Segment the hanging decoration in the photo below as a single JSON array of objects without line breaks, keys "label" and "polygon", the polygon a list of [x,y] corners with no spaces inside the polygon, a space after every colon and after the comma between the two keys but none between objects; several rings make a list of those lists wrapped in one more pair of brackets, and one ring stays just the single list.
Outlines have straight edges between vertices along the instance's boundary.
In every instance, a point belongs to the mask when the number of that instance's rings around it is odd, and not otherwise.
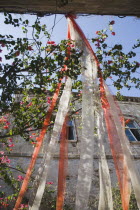
[{"label": "hanging decoration", "polygon": [[93,174],[93,164],[94,142],[94,106],[93,101],[94,103],[94,89],[97,84],[96,82],[97,76],[97,67],[94,59],[92,55],[92,49],[88,43],[82,31],[76,23],[72,16],[68,16],[67,18],[69,22],[70,33],[71,35],[71,39],[74,40],[76,47],[78,47],[83,53],[81,60],[81,63],[83,67],[82,72],[82,87],[83,85],[82,94],[82,136],[81,141],[80,156],[80,160],[78,174],[78,178],[76,192],[76,204],[75,208],[76,210],[80,210],[82,208],[85,210],[88,208],[88,202]]},{"label": "hanging decoration", "polygon": [[[68,152],[68,147],[67,143],[68,139],[67,125],[68,121],[68,115],[65,119],[62,129],[60,140],[60,151],[59,162],[58,179],[57,197],[56,204],[56,210],[61,210],[63,209],[64,201],[65,192],[66,184],[66,172],[67,168]],[[69,25],[68,24],[68,28],[67,37],[70,41],[71,37]],[[69,50],[68,48],[67,53],[68,59],[70,56],[70,48]]]},{"label": "hanging decoration", "polygon": [[[121,196],[122,204],[124,210],[126,210],[129,208],[129,204],[131,189],[130,181],[129,176],[128,168],[126,164],[126,161],[124,152],[122,148],[121,140],[117,131],[115,123],[116,119],[113,119],[112,115],[116,110],[117,109],[116,106],[114,110],[111,110],[110,106],[112,105],[110,104],[106,95],[106,92],[104,86],[104,82],[101,73],[100,74],[100,90],[102,105],[104,112],[104,113],[106,124],[108,134],[108,138],[110,143],[110,146],[113,158],[117,176],[119,184]],[[118,132],[122,132],[122,128],[120,120],[119,121],[120,126],[121,130]]]},{"label": "hanging decoration", "polygon": [[[32,204],[33,206],[33,201],[34,201],[37,190],[39,186],[40,178],[41,177],[45,166],[46,156],[46,151],[43,156],[43,159],[38,170],[38,172],[35,178],[35,180],[33,186],[33,192],[30,196],[29,205],[31,209]],[[63,162],[63,160],[65,162],[61,164],[61,163],[58,164],[61,165],[65,166],[66,164],[65,165],[66,159],[65,161],[62,159],[64,158],[60,158],[61,161],[60,162]],[[68,27],[68,29],[67,38],[70,39],[70,32]],[[67,55],[69,59],[70,54],[70,50],[67,50]],[[64,141],[61,142],[63,142],[62,144],[63,146],[60,145],[60,147],[64,147]],[[63,82],[65,80],[66,82],[66,78],[67,77],[63,78]],[[60,157],[61,155],[61,149],[60,150]],[[64,178],[65,180],[65,172],[64,174]],[[66,146],[67,145],[65,141],[65,146]],[[62,149],[66,150],[66,148],[64,148]],[[63,169],[65,171],[66,169],[67,168]],[[61,183],[62,181],[62,180],[60,181]],[[57,187],[60,188],[60,187],[61,186]],[[61,202],[63,200],[62,198]],[[64,186],[63,189],[64,191]],[[59,174],[61,174],[60,172]],[[62,179],[61,177],[60,179]],[[64,183],[64,179],[63,181]],[[59,177],[58,178],[59,180]],[[58,190],[59,192],[59,189]]]},{"label": "hanging decoration", "polygon": [[19,208],[25,193],[27,189],[31,174],[33,169],[38,155],[43,142],[44,137],[49,124],[50,124],[50,120],[52,115],[52,113],[56,104],[56,103],[59,93],[61,87],[61,83],[58,83],[56,90],[52,99],[52,101],[48,110],[45,121],[44,121],[42,129],[38,138],[36,146],[33,153],[32,158],[29,165],[24,179],[18,196],[14,209],[14,210],[18,210],[18,208]]},{"label": "hanging decoration", "polygon": [[[119,134],[117,133],[116,126],[114,122],[115,119],[112,118],[112,114],[113,110],[110,111],[109,106],[110,108],[110,105],[105,95],[106,94],[102,85],[103,81],[102,77],[100,75],[100,89],[102,104],[103,110],[104,108],[104,113],[109,136],[110,144],[114,161],[117,175],[121,192],[122,201],[123,209],[128,209],[130,196],[130,183],[128,171],[128,167],[126,164],[126,162],[124,152],[122,148],[122,145],[120,141]],[[70,19],[73,25],[73,30],[75,29],[78,34],[80,34],[82,42],[84,40],[85,45],[87,46],[94,59],[99,72],[101,75],[100,70],[99,63],[87,40],[81,30],[77,25],[75,21],[72,16],[69,16]],[[77,202],[76,205],[76,209],[80,209],[79,206],[80,206],[82,202],[79,202],[76,195]],[[87,198],[89,195],[88,193],[88,195],[86,198],[86,204],[85,210],[87,207]],[[76,34],[75,36],[75,41],[78,36]],[[85,201],[81,195],[81,201],[82,199]],[[121,122],[120,125],[121,129],[122,128],[121,126]],[[80,45],[79,43],[79,45],[78,48]],[[90,114],[89,117],[91,114],[90,112]],[[89,189],[88,192],[89,194]]]},{"label": "hanging decoration", "polygon": [[[129,181],[126,183],[128,179],[129,180],[131,178],[131,181],[132,185],[135,195],[138,207],[140,210],[140,188],[137,186],[140,186],[140,175],[138,169],[136,165],[133,157],[131,153],[130,146],[127,138],[125,134],[125,127],[122,127],[120,121],[120,116],[124,123],[124,121],[123,116],[119,107],[118,105],[117,107],[113,97],[110,93],[109,89],[108,88],[104,82],[104,87],[106,92],[106,96],[108,101],[110,105],[110,109],[112,114],[112,117],[114,121],[119,138],[121,140],[121,144],[124,156],[124,174],[123,181],[124,183],[128,184],[128,189],[130,188]],[[130,193],[129,195],[125,188],[123,188],[123,200],[125,197],[126,201],[126,205],[128,205]],[[129,176],[128,174],[127,170],[128,172],[129,170]],[[125,123],[122,124],[125,126]],[[129,177],[130,174],[130,178]],[[129,206],[128,207],[129,209]]]},{"label": "hanging decoration", "polygon": [[59,163],[58,180],[57,198],[56,205],[56,210],[63,210],[64,200],[66,184],[66,173],[67,165],[68,153],[67,142],[68,138],[67,127],[68,117],[66,117],[66,118],[63,125],[61,134],[60,139],[60,150]]},{"label": "hanging decoration", "polygon": [[[29,200],[29,204],[28,202],[29,208],[33,205],[33,202],[35,198],[38,187],[40,182],[40,178],[42,175],[45,164],[46,155],[46,151],[47,147],[46,147],[44,152],[42,160],[38,169],[37,173],[33,182],[31,192],[30,190]],[[49,143],[48,141],[47,143]],[[47,145],[48,147],[48,144]]]},{"label": "hanging decoration", "polygon": [[52,134],[51,139],[46,152],[45,163],[43,170],[42,176],[40,177],[40,181],[36,194],[32,207],[28,208],[31,210],[37,210],[39,209],[42,198],[45,188],[49,168],[51,160],[55,151],[56,146],[59,139],[60,133],[65,119],[66,115],[68,112],[68,110],[70,99],[72,85],[72,81],[71,78],[68,78],[66,82],[65,87],[61,96],[58,108],[58,112],[57,112],[54,125]]},{"label": "hanging decoration", "polygon": [[103,141],[104,137],[105,130],[103,118],[103,109],[102,111],[100,104],[99,106],[99,110],[97,114],[97,130],[99,149],[100,153],[99,168],[100,188],[99,201],[98,210],[105,210],[105,209],[109,210],[113,210],[112,189],[111,186],[111,182],[108,165],[107,162],[105,153],[105,149]]}]

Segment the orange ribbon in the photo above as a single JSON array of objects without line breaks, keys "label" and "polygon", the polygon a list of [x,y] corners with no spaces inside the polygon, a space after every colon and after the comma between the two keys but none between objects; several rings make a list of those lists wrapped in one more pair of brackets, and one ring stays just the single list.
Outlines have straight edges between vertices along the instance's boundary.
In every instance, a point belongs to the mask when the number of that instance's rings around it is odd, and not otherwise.
[{"label": "orange ribbon", "polygon": [[56,90],[52,99],[52,101],[50,105],[49,109],[47,113],[46,118],[44,121],[42,129],[39,136],[37,140],[37,143],[35,148],[33,152],[32,158],[29,165],[23,182],[21,188],[15,205],[14,210],[18,210],[18,209],[20,206],[25,193],[27,189],[30,177],[35,164],[37,158],[41,147],[43,142],[44,137],[46,133],[47,128],[50,123],[51,116],[57,101],[61,86],[61,83],[58,83]]}]

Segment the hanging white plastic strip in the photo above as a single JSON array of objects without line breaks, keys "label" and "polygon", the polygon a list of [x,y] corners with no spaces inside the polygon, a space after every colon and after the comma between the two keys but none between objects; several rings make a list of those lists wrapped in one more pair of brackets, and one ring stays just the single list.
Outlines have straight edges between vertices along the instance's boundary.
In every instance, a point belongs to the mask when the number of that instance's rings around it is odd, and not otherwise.
[{"label": "hanging white plastic strip", "polygon": [[83,79],[82,100],[82,133],[81,144],[80,157],[80,161],[78,173],[78,177],[76,193],[76,210],[80,210],[82,208],[86,210],[87,208],[88,210],[88,203],[91,186],[92,179],[93,175],[93,163],[94,143],[94,120],[93,91],[93,81],[91,81],[92,77],[92,66],[88,67],[91,63],[90,56],[85,54],[84,55],[84,63],[87,69],[86,70],[82,72]]},{"label": "hanging white plastic strip", "polygon": [[40,166],[35,177],[35,179],[33,183],[32,190],[30,193],[29,198],[29,209],[31,209],[31,207],[33,204],[36,194],[38,188],[40,183],[40,177],[42,177],[43,172],[45,165],[46,155],[47,151],[47,147],[46,146],[46,151],[44,152],[42,162],[41,160]]},{"label": "hanging white plastic strip", "polygon": [[50,162],[52,158],[55,151],[56,146],[59,139],[59,136],[68,110],[70,99],[72,85],[72,81],[71,78],[68,78],[66,82],[65,87],[61,96],[59,104],[58,111],[56,115],[55,122],[50,142],[48,146],[48,148],[46,152],[45,164],[42,175],[40,178],[40,182],[34,201],[33,206],[28,209],[33,210],[38,210],[40,206],[46,183]]},{"label": "hanging white plastic strip", "polygon": [[109,90],[107,86],[104,84],[105,89],[107,98],[109,102],[111,111],[112,111],[112,114],[114,121],[115,122],[119,137],[120,137],[121,143],[125,157],[125,161],[126,161],[129,172],[132,185],[135,195],[137,202],[138,208],[140,209],[140,175],[135,163],[133,156],[132,157],[130,146],[127,137],[126,137],[124,128],[121,126],[120,119],[120,113],[117,111],[115,102],[112,95],[111,95]]},{"label": "hanging white plastic strip", "polygon": [[113,206],[112,195],[111,181],[110,177],[109,170],[106,158],[104,145],[103,141],[105,130],[103,119],[103,110],[101,109],[99,109],[99,113],[97,113],[97,130],[99,146],[100,155],[99,168],[100,187],[99,201],[98,210],[113,210]]},{"label": "hanging white plastic strip", "polygon": [[83,87],[82,92],[82,133],[80,153],[80,160],[78,172],[78,178],[76,192],[76,204],[75,209],[78,210],[84,209],[84,210],[88,209],[88,203],[91,186],[93,174],[93,164],[94,142],[94,97],[93,92],[94,94],[94,88],[97,84],[96,83],[97,67],[92,55],[91,54],[89,50],[86,46],[83,39],[73,26],[73,25],[70,19],[68,19],[69,21],[70,26],[71,37],[75,42],[76,47],[78,47],[83,53],[81,61],[82,67],[82,83]]}]

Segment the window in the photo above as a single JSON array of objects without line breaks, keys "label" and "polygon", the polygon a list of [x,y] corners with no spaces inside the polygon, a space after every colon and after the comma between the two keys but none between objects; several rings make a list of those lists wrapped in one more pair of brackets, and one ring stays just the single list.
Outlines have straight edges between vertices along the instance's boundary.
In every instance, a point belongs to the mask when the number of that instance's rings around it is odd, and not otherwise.
[{"label": "window", "polygon": [[67,130],[68,140],[76,140],[76,134],[75,129],[75,125],[73,120],[69,120],[67,124]]},{"label": "window", "polygon": [[125,131],[127,138],[128,136],[129,141],[140,141],[140,126],[133,120],[126,120],[126,126]]},{"label": "window", "polygon": [[[76,133],[75,125],[74,120],[68,120],[67,125],[67,140],[72,141],[76,141],[77,140]],[[60,133],[59,140],[61,140],[61,135]]]}]

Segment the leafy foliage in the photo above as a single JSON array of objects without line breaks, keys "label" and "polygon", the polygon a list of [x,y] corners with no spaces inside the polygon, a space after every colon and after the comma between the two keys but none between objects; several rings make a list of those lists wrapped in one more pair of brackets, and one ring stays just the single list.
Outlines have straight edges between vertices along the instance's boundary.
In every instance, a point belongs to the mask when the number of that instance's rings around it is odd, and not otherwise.
[{"label": "leafy foliage", "polygon": [[[122,210],[122,203],[121,198],[120,191],[118,186],[117,186],[115,187],[114,187],[112,191],[113,195],[113,204],[114,210]],[[131,193],[129,206],[129,210],[138,210],[137,204],[133,190]]]},{"label": "leafy foliage", "polygon": [[140,88],[140,80],[138,76],[137,75],[139,74],[133,74],[135,73],[139,73],[136,71],[140,69],[140,64],[139,62],[134,60],[136,56],[136,54],[134,50],[139,47],[140,47],[140,40],[137,40],[137,44],[134,44],[134,45],[131,50],[127,53],[126,54],[123,50],[123,46],[119,44],[115,44],[115,45],[110,47],[108,44],[108,40],[110,35],[115,36],[115,32],[113,32],[113,26],[115,23],[115,21],[111,21],[109,24],[109,28],[104,30],[98,31],[96,32],[97,36],[97,37],[93,38],[92,41],[95,44],[96,48],[96,54],[98,59],[100,63],[100,67],[102,71],[104,79],[110,78],[112,81],[114,86],[119,90],[125,87],[129,89],[132,87],[139,88]]},{"label": "leafy foliage", "polygon": [[[46,40],[50,38],[45,25],[41,25],[38,16],[34,24],[30,26],[28,20],[13,19],[11,14],[5,14],[6,18],[5,23],[14,25],[14,27],[18,27],[22,25],[22,29],[25,37],[16,39],[11,35],[0,36],[0,40],[1,48],[6,48],[7,50],[5,56],[5,62],[0,65],[0,79],[2,92],[1,99],[1,111],[5,110],[11,106],[13,93],[14,95],[18,89],[19,90],[27,89],[33,88],[35,92],[35,88],[43,89],[45,90],[49,88],[53,91],[60,78],[62,78],[65,76],[70,76],[76,80],[80,72],[79,67],[80,67],[79,58],[81,54],[74,46],[70,40],[63,40],[60,44],[56,45],[54,41],[48,41],[44,46],[40,39],[41,35],[45,36]],[[28,38],[28,28],[32,26],[32,38],[30,41]]]}]

